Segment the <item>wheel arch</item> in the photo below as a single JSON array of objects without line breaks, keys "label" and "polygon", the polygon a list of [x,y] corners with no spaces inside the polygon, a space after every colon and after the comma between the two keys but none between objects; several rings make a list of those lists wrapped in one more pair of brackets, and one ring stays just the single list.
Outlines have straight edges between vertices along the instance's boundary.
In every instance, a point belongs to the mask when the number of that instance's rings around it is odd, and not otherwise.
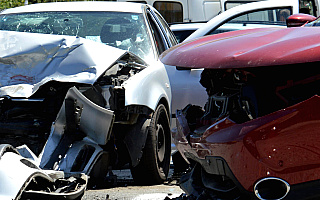
[{"label": "wheel arch", "polygon": [[168,102],[166,98],[162,97],[157,105],[157,107],[162,104],[163,105],[164,105],[168,115],[169,123],[171,120],[170,113],[171,115],[170,111],[170,107]]},{"label": "wheel arch", "polygon": [[[130,127],[130,129],[126,135],[124,139],[124,142],[128,151],[131,162],[130,164],[134,167],[138,165],[142,156],[142,152],[145,146],[145,145],[147,138],[147,134],[148,132],[146,130],[149,125],[151,119],[150,117],[152,116],[149,116],[141,114],[139,115],[137,123],[136,123]],[[159,101],[155,109],[152,113],[154,113],[159,106],[162,105],[164,106],[166,110],[169,123],[169,128],[170,126],[170,114],[168,100],[167,102],[166,98],[162,97]],[[171,138],[171,132],[170,134],[170,140]]]}]

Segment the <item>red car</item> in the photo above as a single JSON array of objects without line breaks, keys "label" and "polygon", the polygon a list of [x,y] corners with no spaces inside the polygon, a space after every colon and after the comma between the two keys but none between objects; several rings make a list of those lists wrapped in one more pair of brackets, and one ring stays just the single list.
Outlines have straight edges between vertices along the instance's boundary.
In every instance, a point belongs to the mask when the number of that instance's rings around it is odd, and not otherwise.
[{"label": "red car", "polygon": [[207,90],[208,98],[206,105],[189,105],[177,113],[177,131],[173,133],[174,142],[181,154],[192,167],[190,172],[180,178],[180,186],[189,196],[202,199],[320,199],[320,97],[320,50],[320,28],[310,26],[318,26],[320,22],[317,20],[304,27],[259,29],[230,32],[201,38],[190,42],[180,44],[163,53],[161,59],[165,64],[187,68],[204,68],[200,82]]}]

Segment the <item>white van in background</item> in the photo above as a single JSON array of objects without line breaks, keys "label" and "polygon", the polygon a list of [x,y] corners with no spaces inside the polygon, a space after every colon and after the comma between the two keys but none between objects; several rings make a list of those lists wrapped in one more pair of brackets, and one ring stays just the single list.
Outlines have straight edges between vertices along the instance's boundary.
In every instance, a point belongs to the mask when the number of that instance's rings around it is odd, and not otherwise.
[{"label": "white van in background", "polygon": [[[194,22],[202,22],[207,21],[219,14],[233,7],[246,3],[258,1],[264,1],[262,0],[116,0],[122,2],[126,1],[131,2],[145,3],[151,5],[157,9],[169,24],[171,23]],[[314,16],[319,16],[319,0],[291,0],[294,1],[299,2],[300,12],[303,13],[310,14]]]},{"label": "white van in background", "polygon": [[194,22],[201,21],[208,21],[208,20],[222,12],[221,7],[221,3],[227,0],[116,0],[119,1],[125,1],[142,3],[146,3],[151,5],[158,10],[168,23]]}]

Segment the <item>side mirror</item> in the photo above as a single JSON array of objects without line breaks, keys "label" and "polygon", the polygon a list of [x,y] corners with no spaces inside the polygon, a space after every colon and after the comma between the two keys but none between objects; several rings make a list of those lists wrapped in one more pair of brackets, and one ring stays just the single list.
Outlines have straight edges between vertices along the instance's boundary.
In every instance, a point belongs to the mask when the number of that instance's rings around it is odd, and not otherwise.
[{"label": "side mirror", "polygon": [[288,17],[286,21],[287,27],[299,27],[305,25],[305,24],[313,21],[317,19],[317,18],[311,15],[299,13],[300,14],[294,14]]}]

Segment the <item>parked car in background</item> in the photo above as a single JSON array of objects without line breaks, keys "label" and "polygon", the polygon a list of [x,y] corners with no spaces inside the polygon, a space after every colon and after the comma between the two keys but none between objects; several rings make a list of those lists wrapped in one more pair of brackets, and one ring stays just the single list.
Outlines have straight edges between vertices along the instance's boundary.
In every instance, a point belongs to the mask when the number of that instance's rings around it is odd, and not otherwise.
[{"label": "parked car in background", "polygon": [[204,68],[200,81],[201,85],[207,90],[208,100],[205,105],[188,105],[183,109],[177,112],[177,131],[173,133],[173,139],[178,149],[187,162],[191,164],[191,170],[180,179],[180,186],[191,199],[311,199],[319,199],[320,194],[318,191],[320,176],[319,148],[320,144],[319,129],[320,112],[319,108],[320,72],[318,65],[320,64],[319,33],[319,19],[302,27],[280,29],[276,28],[254,29],[230,32],[208,36],[182,43],[163,53],[161,59],[163,63],[174,66],[179,66],[187,68]]},{"label": "parked car in background", "polygon": [[[298,3],[290,0],[280,1],[269,0],[267,1],[262,1],[238,5],[229,9],[208,21],[209,22],[187,23],[183,23],[173,24],[169,26],[177,38],[179,42],[181,42],[188,38],[187,40],[192,39],[203,36],[208,35],[216,34],[224,32],[239,30],[256,28],[279,27],[286,27],[285,19],[290,15],[298,13],[299,7]],[[193,36],[189,35],[193,34]],[[193,32],[198,31],[195,33]]]},{"label": "parked car in background", "polygon": [[269,1],[264,1],[249,3],[237,6],[230,9],[224,12],[213,18],[206,23],[189,36],[186,41],[194,39],[202,36],[215,34],[230,31],[247,29],[269,27],[286,27],[286,18],[293,14],[299,13],[299,6],[298,2],[293,1],[289,0],[283,0],[279,1],[275,0],[267,0]]},{"label": "parked car in background", "polygon": [[151,184],[160,183],[166,180],[169,169],[171,149],[170,119],[172,104],[171,87],[167,71],[158,58],[159,54],[178,43],[167,24],[158,12],[149,5],[128,3],[110,2],[56,2],[53,3],[36,4],[4,10],[0,14],[0,67],[1,84],[0,91],[1,98],[0,125],[0,142],[16,146],[25,144],[38,155],[41,162],[39,166],[43,169],[54,169],[72,173],[84,173],[90,175],[91,180],[104,178],[110,167],[120,167],[129,163],[135,181],[142,184]]},{"label": "parked car in background", "polygon": [[191,23],[172,24],[171,23],[170,28],[176,37],[178,42],[182,42],[190,35],[195,31],[205,24],[205,22],[199,23],[201,22],[196,23],[190,22]]}]

